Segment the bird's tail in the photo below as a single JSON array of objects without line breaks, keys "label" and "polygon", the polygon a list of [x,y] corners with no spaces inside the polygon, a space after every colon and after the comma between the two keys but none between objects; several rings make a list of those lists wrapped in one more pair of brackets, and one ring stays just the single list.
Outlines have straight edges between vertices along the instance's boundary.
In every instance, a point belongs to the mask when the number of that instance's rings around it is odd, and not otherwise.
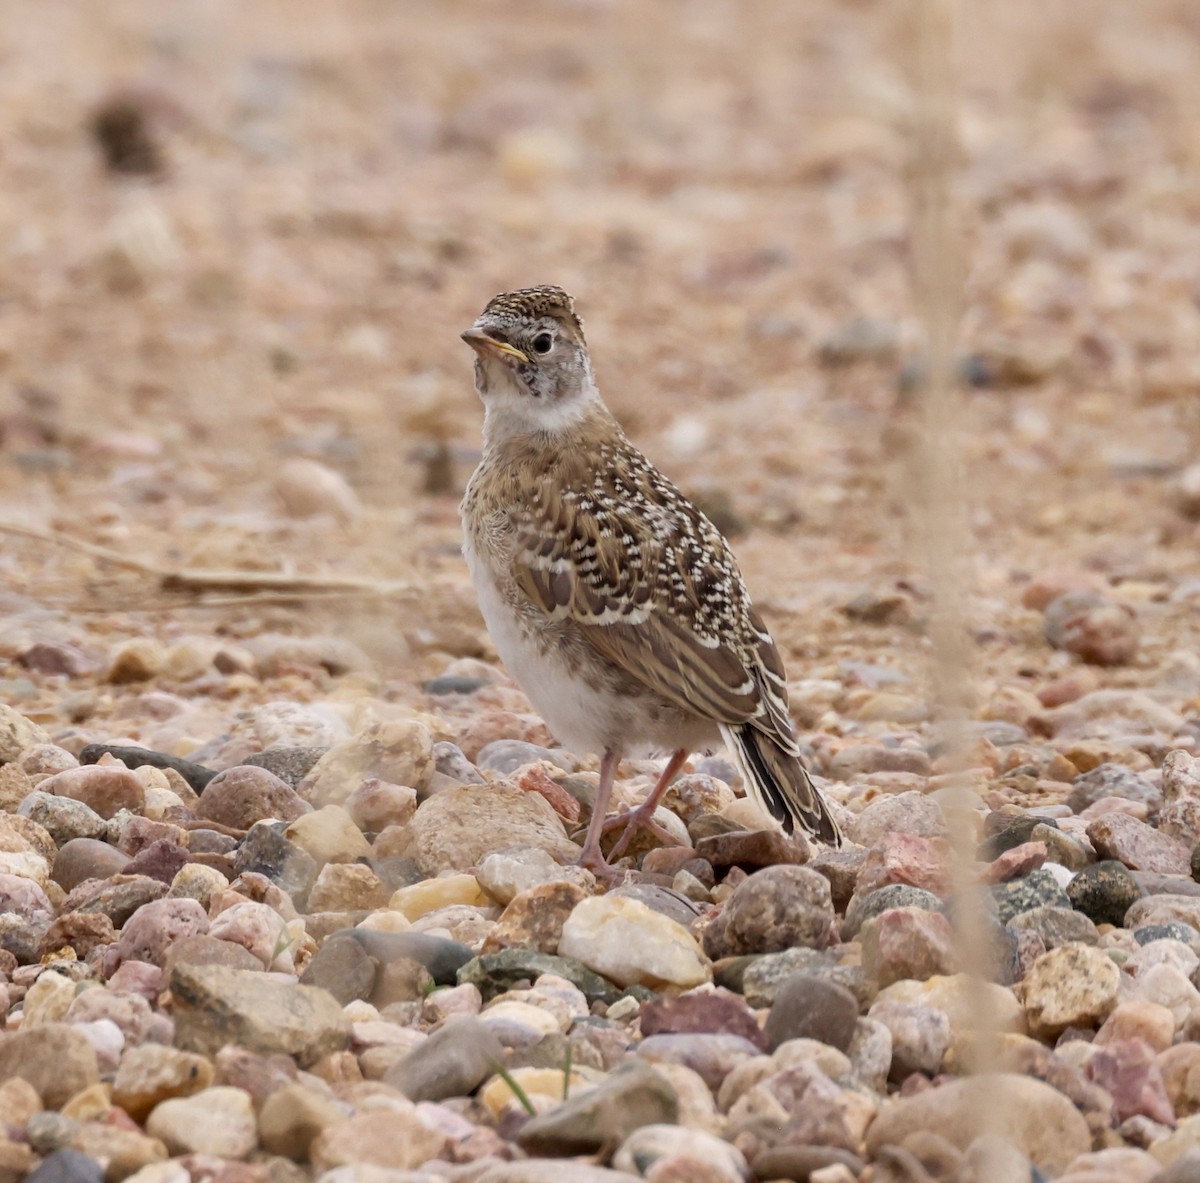
[{"label": "bird's tail", "polygon": [[789,835],[797,827],[834,847],[841,846],[843,840],[841,832],[826,803],[796,755],[786,749],[771,735],[750,724],[721,725],[722,733],[750,794],[757,804],[779,821]]}]

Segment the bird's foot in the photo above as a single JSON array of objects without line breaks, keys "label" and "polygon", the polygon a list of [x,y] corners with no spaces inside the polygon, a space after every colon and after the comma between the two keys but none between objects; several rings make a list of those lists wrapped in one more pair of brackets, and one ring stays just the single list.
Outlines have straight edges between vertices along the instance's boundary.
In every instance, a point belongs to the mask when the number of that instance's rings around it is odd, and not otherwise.
[{"label": "bird's foot", "polygon": [[598,842],[593,845],[586,844],[576,864],[592,872],[598,880],[610,888],[625,878],[626,872],[611,865],[605,857]]},{"label": "bird's foot", "polygon": [[667,845],[678,845],[678,840],[666,828],[653,820],[658,802],[649,800],[636,808],[628,810],[604,821],[601,828],[602,834],[623,827],[624,832],[610,852],[609,857],[614,861],[620,858],[627,848],[639,829],[646,830]]}]

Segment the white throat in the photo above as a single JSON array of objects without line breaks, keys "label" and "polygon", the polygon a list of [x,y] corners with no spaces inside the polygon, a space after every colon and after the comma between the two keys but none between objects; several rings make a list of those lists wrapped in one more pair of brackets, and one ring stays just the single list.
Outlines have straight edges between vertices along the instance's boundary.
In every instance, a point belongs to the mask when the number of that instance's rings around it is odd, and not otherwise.
[{"label": "white throat", "polygon": [[511,388],[493,389],[485,398],[485,417],[483,429],[485,446],[494,446],[514,437],[541,433],[552,436],[566,434],[592,416],[602,403],[594,384],[589,383],[586,389],[578,395],[554,402],[547,402]]}]

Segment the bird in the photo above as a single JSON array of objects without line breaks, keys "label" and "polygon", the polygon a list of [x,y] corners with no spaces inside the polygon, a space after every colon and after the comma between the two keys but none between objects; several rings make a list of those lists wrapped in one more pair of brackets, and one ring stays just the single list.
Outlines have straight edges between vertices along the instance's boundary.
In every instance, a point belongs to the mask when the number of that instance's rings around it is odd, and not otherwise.
[{"label": "bird", "polygon": [[[599,781],[579,863],[608,878],[639,827],[670,836],[652,821],[658,802],[691,753],[727,746],[750,796],[790,834],[798,828],[836,847],[843,841],[836,819],[801,762],[797,734],[789,714],[786,675],[778,649],[754,605],[728,543],[711,521],[631,443],[598,391],[582,325],[572,297],[559,286],[539,285],[496,295],[461,337],[474,350],[475,387],[484,404],[483,453],[462,498],[463,550],[484,619],[499,656],[559,742],[576,753],[599,754]],[[606,816],[620,759],[655,755],[669,758],[644,803],[611,820]],[[607,860],[600,846],[603,833],[625,826]]]}]

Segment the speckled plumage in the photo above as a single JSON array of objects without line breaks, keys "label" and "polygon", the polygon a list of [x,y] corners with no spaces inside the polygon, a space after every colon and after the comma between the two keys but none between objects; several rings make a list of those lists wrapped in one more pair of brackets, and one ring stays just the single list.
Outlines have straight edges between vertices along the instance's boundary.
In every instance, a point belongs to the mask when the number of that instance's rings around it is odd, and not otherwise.
[{"label": "speckled plumage", "polygon": [[675,752],[675,767],[687,752],[727,743],[754,797],[790,831],[797,824],[833,843],[841,840],[836,825],[801,764],[787,705],[786,681],[780,656],[752,602],[727,542],[708,519],[630,443],[597,394],[572,299],[558,288],[542,287],[497,296],[464,337],[477,350],[477,385],[487,408],[484,455],[462,501],[466,552],[487,622],[501,656],[560,741],[577,750],[608,753],[612,767],[622,753]]}]

